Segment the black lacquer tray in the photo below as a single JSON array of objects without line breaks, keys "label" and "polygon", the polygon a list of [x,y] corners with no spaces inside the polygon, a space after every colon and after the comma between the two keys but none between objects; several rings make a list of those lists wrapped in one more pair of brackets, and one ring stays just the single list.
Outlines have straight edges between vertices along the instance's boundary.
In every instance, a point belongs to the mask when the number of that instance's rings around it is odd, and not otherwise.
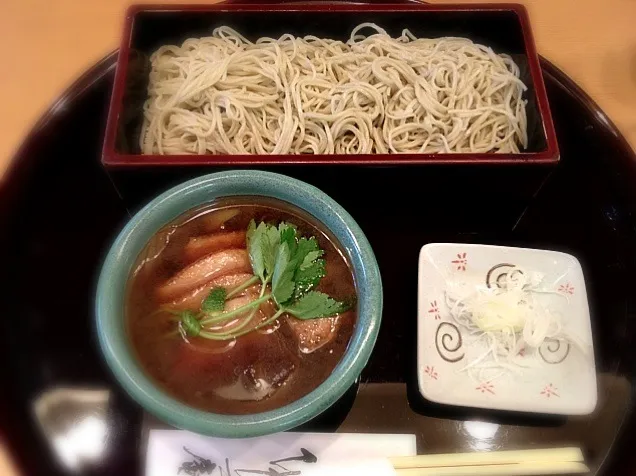
[{"label": "black lacquer tray", "polygon": [[[563,161],[511,226],[491,221],[455,220],[445,212],[449,200],[472,200],[453,188],[451,168],[448,173],[449,194],[436,201],[414,199],[389,206],[365,206],[364,194],[376,193],[390,196],[415,169],[392,170],[381,190],[367,190],[362,183],[336,182],[332,190],[365,230],[377,255],[385,284],[385,310],[379,339],[360,383],[337,406],[304,429],[349,432],[399,432],[416,434],[420,453],[581,445],[594,474],[633,474],[636,462],[632,436],[636,423],[631,408],[636,351],[631,347],[636,333],[636,215],[636,156],[608,118],[570,79],[544,59],[542,65]],[[142,410],[123,393],[101,359],[93,329],[93,296],[97,271],[109,242],[134,210],[128,210],[99,159],[116,55],[106,57],[76,82],[40,120],[20,150],[0,189],[2,330],[0,336],[0,433],[26,474],[141,474]],[[574,253],[583,264],[590,296],[598,367],[599,401],[596,413],[587,417],[553,418],[431,406],[417,395],[415,356],[417,253],[423,244],[435,241],[454,241],[540,247]],[[76,473],[59,463],[56,453],[35,417],[36,400],[60,387],[68,391],[103,390],[108,392],[106,447],[98,461],[79,463]],[[56,415],[66,415],[57,426],[77,423],[76,406],[62,404]],[[503,204],[508,194],[523,183],[494,183]],[[422,185],[426,186],[426,170],[420,170]],[[145,187],[153,188],[151,177]],[[499,202],[491,203],[496,213]]]}]

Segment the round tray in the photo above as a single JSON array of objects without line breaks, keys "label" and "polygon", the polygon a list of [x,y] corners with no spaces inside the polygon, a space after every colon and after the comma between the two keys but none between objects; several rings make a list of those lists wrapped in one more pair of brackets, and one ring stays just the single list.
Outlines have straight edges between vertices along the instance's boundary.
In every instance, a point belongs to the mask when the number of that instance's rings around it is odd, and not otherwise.
[{"label": "round tray", "polygon": [[[383,209],[373,213],[350,209],[351,214],[361,213],[369,222],[368,234],[378,256],[386,285],[384,322],[374,353],[357,389],[353,389],[332,411],[303,429],[349,432],[415,433],[420,453],[580,445],[593,472],[622,473],[634,464],[631,436],[632,379],[636,371],[631,343],[636,333],[636,295],[632,287],[636,265],[636,206],[631,185],[636,181],[636,156],[600,108],[566,76],[546,60],[542,64],[563,160],[513,226],[504,230],[447,224],[442,231],[429,222],[410,228],[410,221],[402,224],[400,245],[396,247],[392,227],[396,226]],[[0,427],[6,441],[26,474],[77,474],[72,465],[89,474],[138,474],[142,472],[142,410],[123,393],[106,368],[95,340],[92,309],[96,274],[108,244],[130,214],[100,162],[100,149],[117,54],[111,54],[81,77],[42,117],[22,146],[1,188],[2,260],[3,267],[1,357]],[[553,418],[436,406],[424,401],[417,393],[415,357],[417,249],[430,241],[490,242],[556,249],[576,254],[584,266],[591,303],[598,373],[599,403],[593,416]],[[81,416],[103,411],[104,433],[98,433],[93,461],[65,459],[56,435],[68,434]],[[406,215],[417,221],[422,207],[444,207],[441,203],[404,203]],[[516,183],[501,183],[501,200]]]}]

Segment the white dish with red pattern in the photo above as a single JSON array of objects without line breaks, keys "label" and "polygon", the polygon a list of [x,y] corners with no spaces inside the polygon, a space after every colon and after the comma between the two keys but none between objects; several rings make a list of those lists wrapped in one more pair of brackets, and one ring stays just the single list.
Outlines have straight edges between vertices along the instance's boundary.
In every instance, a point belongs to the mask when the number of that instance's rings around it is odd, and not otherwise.
[{"label": "white dish with red pattern", "polygon": [[[544,250],[467,244],[434,243],[423,246],[419,259],[418,310],[418,381],[421,394],[430,401],[452,405],[551,414],[582,415],[592,413],[597,403],[597,384],[589,309],[581,265],[575,257],[564,253]],[[470,335],[453,321],[445,302],[445,290],[450,280],[467,282],[476,286],[493,285],[514,266],[544,274],[542,288],[557,293],[541,295],[545,306],[561,315],[564,327],[582,346],[554,341],[546,343],[534,354],[531,368],[507,372],[496,369],[477,372],[461,370],[487,351],[487,343]],[[522,352],[520,359],[527,358]]]}]

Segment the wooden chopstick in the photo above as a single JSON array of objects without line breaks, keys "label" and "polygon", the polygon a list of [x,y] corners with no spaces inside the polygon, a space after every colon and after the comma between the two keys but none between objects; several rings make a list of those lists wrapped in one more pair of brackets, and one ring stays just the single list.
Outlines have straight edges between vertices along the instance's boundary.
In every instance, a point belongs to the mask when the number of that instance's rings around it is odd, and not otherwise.
[{"label": "wooden chopstick", "polygon": [[478,475],[489,476],[506,475],[510,476],[587,473],[589,469],[583,462],[583,455],[580,449],[575,447],[506,451],[461,453],[453,454],[438,454],[388,458],[399,476],[469,476]]},{"label": "wooden chopstick", "polygon": [[477,452],[450,454],[436,454],[388,458],[395,469],[442,467],[449,467],[511,464],[545,462],[583,462],[583,455],[580,448],[572,447],[560,448],[483,452]]},{"label": "wooden chopstick", "polygon": [[589,469],[585,464],[578,462],[528,462],[524,463],[493,465],[461,466],[457,467],[428,467],[401,469],[396,469],[396,475],[401,476],[473,476],[477,475],[486,476],[528,476],[588,473]]}]

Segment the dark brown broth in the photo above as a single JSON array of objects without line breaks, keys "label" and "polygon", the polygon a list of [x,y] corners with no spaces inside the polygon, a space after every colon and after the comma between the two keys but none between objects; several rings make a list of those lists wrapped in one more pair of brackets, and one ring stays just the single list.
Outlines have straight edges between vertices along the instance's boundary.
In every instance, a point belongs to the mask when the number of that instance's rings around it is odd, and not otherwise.
[{"label": "dark brown broth", "polygon": [[[284,202],[258,197],[231,197],[189,212],[163,228],[153,237],[137,259],[128,287],[126,314],[131,342],[145,371],[169,393],[191,406],[208,411],[227,414],[249,414],[271,410],[293,402],[315,389],[330,375],[344,353],[352,334],[355,321],[355,310],[341,315],[337,334],[329,343],[309,354],[302,352],[288,325],[281,319],[279,328],[269,334],[257,331],[238,338],[234,347],[222,353],[202,353],[208,341],[198,337],[191,342],[198,346],[196,350],[179,336],[166,337],[176,326],[167,313],[156,313],[159,305],[155,297],[157,288],[183,267],[183,248],[189,238],[218,231],[213,222],[220,210],[239,209],[241,213],[225,222],[221,229],[225,231],[245,230],[251,219],[273,223],[284,221],[294,224],[303,236],[315,236],[325,253],[327,274],[317,287],[339,301],[355,295],[355,286],[351,270],[343,255],[334,244],[336,240],[314,225],[315,220],[304,212]],[[271,395],[260,400],[240,400],[220,397],[216,392],[235,381],[246,370],[261,371],[268,376],[286,375],[291,362],[294,366],[292,375]]]}]

